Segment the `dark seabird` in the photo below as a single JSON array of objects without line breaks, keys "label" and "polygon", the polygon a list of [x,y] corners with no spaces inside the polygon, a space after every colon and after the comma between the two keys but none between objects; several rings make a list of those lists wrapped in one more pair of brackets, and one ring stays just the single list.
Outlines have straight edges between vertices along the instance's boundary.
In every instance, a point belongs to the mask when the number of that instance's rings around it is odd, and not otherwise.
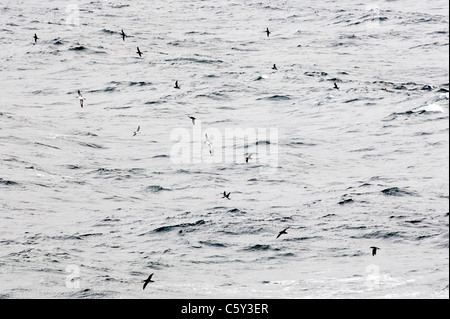
[{"label": "dark seabird", "polygon": [[195,125],[195,122],[196,118],[191,116],[188,117],[192,120],[193,125]]},{"label": "dark seabird", "polygon": [[155,281],[151,280],[151,279],[153,275],[153,272],[147,279],[142,282],[144,282],[143,289],[144,290],[148,284],[148,283],[153,282]]},{"label": "dark seabird", "polygon": [[247,155],[245,159],[246,161],[247,164],[250,158],[251,160],[252,153],[250,154],[248,156]]},{"label": "dark seabird", "polygon": [[339,88],[336,82],[334,82],[334,89],[340,90],[339,89]]},{"label": "dark seabird", "polygon": [[39,39],[36,34],[34,34],[34,38],[35,44],[37,43],[37,39]]},{"label": "dark seabird", "polygon": [[140,134],[140,127],[139,125],[136,131],[135,130],[133,136],[136,136],[139,132]]},{"label": "dark seabird", "polygon": [[231,192],[230,191],[227,195],[226,191],[224,191],[223,196],[223,198],[226,198],[230,200],[229,195],[230,197]]},{"label": "dark seabird", "polygon": [[271,33],[269,30],[269,29],[268,27],[265,32],[266,32],[267,36],[268,38]]},{"label": "dark seabird", "polygon": [[370,247],[372,250],[372,256],[375,256],[377,251],[377,250],[381,249],[377,247]]},{"label": "dark seabird", "polygon": [[178,81],[176,81],[175,84],[174,88],[176,89],[180,89],[179,84],[178,86]]},{"label": "dark seabird", "polygon": [[137,48],[137,51],[136,54],[137,52],[140,57],[142,56],[142,52],[140,50],[138,46]]},{"label": "dark seabird", "polygon": [[123,39],[123,41],[125,41],[125,37],[128,36],[123,32],[125,31],[121,30],[121,35]]},{"label": "dark seabird", "polygon": [[287,234],[286,230],[290,228],[291,227],[288,227],[284,229],[285,230],[280,231],[277,237],[278,238],[283,234]]},{"label": "dark seabird", "polygon": [[78,91],[78,96],[76,98],[80,100],[80,104],[83,109],[84,106],[84,100],[86,100],[82,95],[79,89]]},{"label": "dark seabird", "polygon": [[276,64],[274,64],[272,68],[274,70],[278,70],[276,66]]}]

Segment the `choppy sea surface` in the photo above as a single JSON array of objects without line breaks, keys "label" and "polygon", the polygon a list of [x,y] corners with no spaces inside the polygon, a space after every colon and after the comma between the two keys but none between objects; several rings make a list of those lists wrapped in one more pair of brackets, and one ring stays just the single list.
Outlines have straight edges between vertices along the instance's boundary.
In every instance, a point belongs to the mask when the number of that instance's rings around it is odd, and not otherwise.
[{"label": "choppy sea surface", "polygon": [[[0,298],[444,298],[449,298],[449,7],[448,0],[404,1],[193,1],[24,1],[0,0]],[[153,281],[143,291],[141,282],[153,273]],[[82,109],[76,97],[79,89],[86,100]],[[206,134],[214,146],[210,154]],[[381,248],[372,257],[371,246]],[[279,232],[288,227],[287,233],[277,238]],[[230,192],[230,199],[223,198],[223,191]],[[253,154],[246,164],[245,155]]]}]

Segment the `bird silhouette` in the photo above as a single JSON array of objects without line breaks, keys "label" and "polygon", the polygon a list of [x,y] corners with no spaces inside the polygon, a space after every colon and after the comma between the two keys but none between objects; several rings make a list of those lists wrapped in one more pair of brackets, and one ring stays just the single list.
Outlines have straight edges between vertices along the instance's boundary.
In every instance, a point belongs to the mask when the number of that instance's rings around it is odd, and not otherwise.
[{"label": "bird silhouette", "polygon": [[268,38],[271,33],[269,30],[269,29],[268,27],[265,32],[266,32],[267,36]]},{"label": "bird silhouette", "polygon": [[35,43],[36,44],[38,39],[39,39],[36,34],[34,34],[34,38],[33,36]]},{"label": "bird silhouette", "polygon": [[193,125],[195,125],[195,122],[196,118],[192,116],[189,116],[189,117],[192,121]]},{"label": "bird silhouette", "polygon": [[276,66],[276,64],[274,64],[272,68],[274,70],[278,70]]},{"label": "bird silhouette", "polygon": [[373,247],[369,247],[372,249],[372,256],[375,256],[378,249],[379,251],[380,248],[372,246]]},{"label": "bird silhouette", "polygon": [[140,133],[140,127],[139,125],[136,131],[134,131],[133,136],[135,136]]},{"label": "bird silhouette", "polygon": [[123,41],[125,41],[125,37],[128,36],[123,32],[125,31],[121,30],[121,35],[123,39]]},{"label": "bird silhouette", "polygon": [[180,86],[178,85],[178,81],[176,81],[175,84],[174,88],[176,89],[180,89]]},{"label": "bird silhouette", "polygon": [[230,197],[231,191],[230,193],[229,191],[227,195],[226,191],[224,191],[223,195],[224,196],[222,197],[230,200],[229,195]]},{"label": "bird silhouette", "polygon": [[287,232],[287,229],[291,228],[289,227],[285,228],[284,230],[280,231],[277,237],[278,238],[283,234],[287,234],[286,230]]},{"label": "bird silhouette", "polygon": [[253,154],[252,153],[250,154],[247,156],[246,155],[245,161],[246,159],[246,164],[247,162],[248,164],[249,158],[250,160]]},{"label": "bird silhouette", "polygon": [[340,90],[339,89],[339,88],[336,82],[334,82],[334,89]]},{"label": "bird silhouette", "polygon": [[151,280],[152,277],[154,273],[152,273],[147,279],[142,282],[144,282],[143,289],[144,290],[148,284],[148,283],[153,282],[155,281]]},{"label": "bird silhouette", "polygon": [[136,53],[141,57],[142,56],[142,52],[140,50],[138,46],[137,48],[137,52]]}]

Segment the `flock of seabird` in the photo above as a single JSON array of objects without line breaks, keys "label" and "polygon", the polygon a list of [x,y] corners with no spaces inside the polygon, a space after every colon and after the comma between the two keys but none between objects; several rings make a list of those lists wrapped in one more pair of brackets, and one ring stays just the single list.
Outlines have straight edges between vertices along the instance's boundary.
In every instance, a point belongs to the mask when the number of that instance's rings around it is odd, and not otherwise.
[{"label": "flock of seabird", "polygon": [[[76,97],[80,102],[81,109],[84,107],[84,102],[86,99],[82,94],[80,90],[78,90],[78,96]],[[213,152],[213,146],[209,138],[205,132],[206,141],[204,142],[208,145],[210,154],[214,153]],[[144,290],[148,284],[153,282],[152,277],[155,273],[151,273],[147,279],[142,282],[144,282],[143,289]],[[287,231],[290,227],[290,226],[278,232],[277,239],[282,235],[288,234]],[[230,200],[230,196],[231,192],[224,191],[222,198]],[[381,249],[372,245],[372,256],[376,255],[377,250]],[[124,42],[127,36],[122,29],[120,34]],[[140,133],[140,127],[139,125],[135,131],[134,130],[133,137]],[[37,40],[40,39],[35,33],[33,37],[34,40],[34,44],[37,44]],[[252,154],[248,154],[245,158],[246,164],[251,158]],[[142,58],[142,51],[137,46],[137,54]],[[268,27],[265,32],[268,38],[270,36],[271,32]],[[174,88],[177,89],[181,89],[178,82],[176,80]],[[195,125],[196,118],[192,116],[188,116],[192,120],[192,124]],[[340,90],[336,82],[334,82],[334,89]],[[275,63],[272,68],[274,70],[278,70],[278,69]],[[383,90],[388,91],[384,88]]]}]

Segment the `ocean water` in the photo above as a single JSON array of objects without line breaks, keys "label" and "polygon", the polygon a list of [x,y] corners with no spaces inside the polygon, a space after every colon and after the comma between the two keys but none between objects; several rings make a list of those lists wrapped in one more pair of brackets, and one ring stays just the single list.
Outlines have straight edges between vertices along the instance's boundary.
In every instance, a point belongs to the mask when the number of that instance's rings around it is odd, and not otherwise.
[{"label": "ocean water", "polygon": [[[336,298],[449,298],[449,1],[315,1],[114,1],[0,1],[0,298],[297,298],[301,299]],[[152,272],[154,281],[143,291],[142,283]],[[79,89],[85,98],[83,109],[76,97]],[[370,246],[381,248],[373,257]],[[205,133],[213,144],[210,154]],[[287,233],[277,238],[278,233],[289,226]],[[223,199],[223,191],[230,192],[230,199]],[[246,153],[254,155],[245,163]],[[121,29],[128,35],[122,41]],[[176,80],[182,88],[173,89]]]}]

